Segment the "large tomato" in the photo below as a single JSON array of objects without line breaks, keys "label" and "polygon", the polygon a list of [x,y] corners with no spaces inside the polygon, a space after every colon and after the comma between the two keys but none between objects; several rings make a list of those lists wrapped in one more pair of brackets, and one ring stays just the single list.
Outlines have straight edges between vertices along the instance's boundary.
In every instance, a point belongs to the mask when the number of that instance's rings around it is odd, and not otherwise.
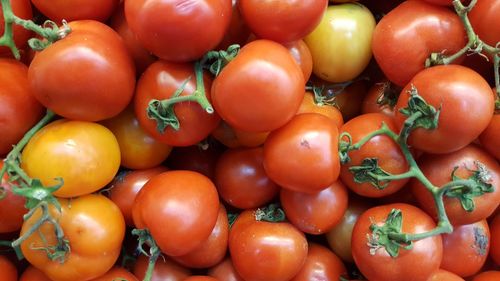
[{"label": "large tomato", "polygon": [[492,46],[496,46],[500,40],[500,18],[497,16],[500,12],[500,1],[496,0],[482,0],[477,2],[469,14],[469,18],[471,23],[474,30],[481,40],[488,44]]},{"label": "large tomato", "polygon": [[216,47],[223,38],[231,20],[232,0],[207,0],[197,1],[175,0],[171,1],[157,0],[125,0],[125,15],[130,28],[137,36],[144,47],[160,58],[170,61],[181,62],[192,61],[201,57],[207,52]]},{"label": "large tomato", "polygon": [[[61,213],[52,205],[49,208],[50,213],[59,224],[64,232],[65,237],[69,242],[70,251],[67,255],[64,264],[56,260],[52,261],[48,257],[46,251],[40,250],[39,247],[55,247],[56,239],[53,225],[46,222],[36,231],[21,243],[21,249],[26,259],[34,266],[41,270],[50,278],[55,281],[89,280],[100,276],[107,272],[115,263],[120,253],[121,247],[125,232],[125,222],[119,209],[112,201],[102,195],[92,195],[94,194],[70,199],[59,199]],[[23,224],[21,235],[27,232],[41,216],[41,210],[39,209]]]},{"label": "large tomato", "polygon": [[434,52],[441,52],[445,55],[453,54],[466,45],[466,37],[464,28],[458,16],[452,11],[445,7],[441,7],[417,0],[405,1],[385,15],[377,25],[373,34],[372,48],[375,59],[386,76],[390,81],[400,86],[405,86],[411,79],[415,75],[425,67],[425,60]]},{"label": "large tomato", "polygon": [[340,277],[347,275],[347,271],[341,259],[328,249],[318,244],[310,243],[308,246],[308,253],[305,264],[302,267],[298,274],[293,277],[290,281],[301,281],[324,280],[341,280]]},{"label": "large tomato", "polygon": [[[15,15],[22,19],[32,19],[33,15],[30,0],[8,0],[11,4],[12,10]],[[26,44],[28,39],[31,37],[32,33],[30,30],[26,29],[20,25],[13,24],[13,34],[14,42],[17,48],[23,48]],[[2,5],[0,3],[0,35],[4,35],[4,30],[5,24],[4,19],[3,10],[1,9]],[[12,54],[9,48],[4,46],[0,46],[0,56],[12,57]]]},{"label": "large tomato", "polygon": [[91,193],[102,188],[112,180],[120,167],[120,151],[118,143],[114,135],[105,127],[96,123],[62,119],[51,123],[40,130],[32,137],[22,152],[21,166],[29,177],[40,179],[44,186],[53,186],[59,182],[58,178],[62,178],[64,182],[63,186],[53,194],[60,197],[73,197]]},{"label": "large tomato", "polygon": [[284,46],[269,40],[255,40],[244,46],[234,60],[227,65],[214,80],[212,87],[212,97],[214,108],[226,122],[234,128],[246,131],[264,132],[273,130],[285,124],[296,114],[305,92],[305,85],[304,76],[301,69],[292,56]]},{"label": "large tomato", "polygon": [[45,16],[59,24],[64,20],[68,21],[81,20],[95,20],[103,22],[108,19],[120,2],[120,0],[46,0],[32,0],[33,5]]}]

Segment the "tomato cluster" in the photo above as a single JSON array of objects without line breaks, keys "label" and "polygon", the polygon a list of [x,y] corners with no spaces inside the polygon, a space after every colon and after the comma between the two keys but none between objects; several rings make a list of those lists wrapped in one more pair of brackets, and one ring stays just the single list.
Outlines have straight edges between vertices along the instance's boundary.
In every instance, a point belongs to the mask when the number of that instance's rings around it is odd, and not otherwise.
[{"label": "tomato cluster", "polygon": [[500,281],[500,173],[500,0],[396,0],[374,1],[335,0],[269,1],[247,0],[0,0],[0,158],[0,279],[4,281],[112,281],[116,280],[259,281],[364,280],[375,281]]}]

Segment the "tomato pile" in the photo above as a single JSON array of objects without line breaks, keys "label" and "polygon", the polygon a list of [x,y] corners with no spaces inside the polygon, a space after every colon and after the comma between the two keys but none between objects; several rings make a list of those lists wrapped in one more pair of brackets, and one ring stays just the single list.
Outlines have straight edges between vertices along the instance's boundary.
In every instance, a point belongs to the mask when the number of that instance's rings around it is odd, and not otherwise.
[{"label": "tomato pile", "polygon": [[276,1],[240,0],[0,0],[0,158],[0,281],[150,281],[272,281],[357,280],[382,281],[500,281],[500,0],[395,0],[373,1],[328,0]]}]

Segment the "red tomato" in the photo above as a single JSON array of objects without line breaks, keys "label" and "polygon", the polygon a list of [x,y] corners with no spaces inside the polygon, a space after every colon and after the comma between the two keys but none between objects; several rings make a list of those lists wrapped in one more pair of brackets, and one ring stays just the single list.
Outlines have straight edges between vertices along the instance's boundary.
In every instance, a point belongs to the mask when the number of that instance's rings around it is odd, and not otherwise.
[{"label": "red tomato", "polygon": [[113,267],[113,268],[103,275],[90,281],[112,281],[119,280],[134,281],[138,281],[137,277],[125,269],[121,267]]},{"label": "red tomato", "polygon": [[[424,154],[418,161],[419,167],[431,183],[439,187],[451,180],[453,171],[456,168],[455,176],[464,179],[471,177],[474,170],[483,169],[488,173],[487,183],[491,184],[494,188],[493,192],[484,194],[478,197],[473,197],[474,209],[471,211],[466,211],[458,198],[444,196],[444,205],[450,222],[454,225],[470,224],[486,218],[492,214],[500,203],[500,170],[500,166],[496,160],[478,146],[470,145],[460,150],[452,153],[442,155]],[[432,195],[421,183],[416,180],[412,180],[410,184],[413,193],[422,208],[436,218],[436,209]]]},{"label": "red tomato", "polygon": [[[152,275],[151,281],[183,281],[191,275],[190,270],[174,262],[168,258],[164,258],[160,257],[156,261]],[[141,255],[137,260],[134,266],[133,271],[138,280],[143,280],[148,266],[148,257]]]},{"label": "red tomato", "polygon": [[230,257],[228,257],[225,259],[220,263],[213,267],[209,269],[208,274],[208,275],[216,278],[220,281],[244,281],[241,276],[237,273],[234,267]]},{"label": "red tomato", "polygon": [[127,107],[133,96],[135,84],[135,68],[132,60],[120,36],[109,27],[99,22],[90,20],[70,22],[69,26],[72,31],[62,40],[57,41],[36,55],[29,67],[28,78],[32,93],[43,105],[57,114],[66,118],[87,121],[99,121],[115,116]]},{"label": "red tomato", "polygon": [[284,126],[272,132],[268,137],[264,145],[264,168],[269,177],[281,187],[300,192],[314,193],[326,188],[338,179],[340,171],[340,161],[338,153],[338,130],[335,124],[328,118],[323,115],[315,113],[298,114],[288,123]]},{"label": "red tomato", "polygon": [[422,233],[433,229],[437,226],[432,219],[423,211],[411,205],[405,204],[391,204],[373,207],[364,212],[359,218],[354,227],[352,237],[352,252],[354,260],[359,269],[364,276],[370,280],[377,281],[398,281],[407,280],[410,275],[413,281],[426,281],[431,275],[435,271],[439,268],[443,253],[441,236],[438,235],[413,242],[413,247],[407,250],[402,248],[399,249],[399,255],[393,258],[388,253],[384,247],[374,249],[369,246],[368,240],[373,234],[369,227],[373,224],[383,225],[385,222],[389,213],[394,209],[401,210],[402,218],[402,232],[407,233]]},{"label": "red tomato", "polygon": [[490,256],[497,265],[500,265],[500,214],[496,214],[493,218],[489,225],[490,227],[491,236],[492,238],[490,248]]},{"label": "red tomato", "polygon": [[429,3],[440,5],[448,6],[452,6],[452,1],[454,0],[423,0]]},{"label": "red tomato", "polygon": [[[19,281],[53,281],[47,277],[42,271],[30,265],[23,273],[20,277]],[[132,280],[130,281],[135,281],[133,280]]]},{"label": "red tomato", "polygon": [[219,201],[217,191],[213,183],[206,177],[198,173],[190,171],[167,171],[151,178],[138,193],[133,206],[133,220],[137,228],[147,228],[163,253],[173,256],[179,256],[184,255],[194,250],[204,242],[210,235],[216,223],[219,210]]},{"label": "red tomato", "polygon": [[0,155],[4,156],[12,150],[12,146],[17,143],[32,126],[34,126],[43,115],[44,110],[42,106],[32,95],[28,82],[28,68],[23,64],[12,59],[8,59],[0,58],[0,85],[2,85],[0,89],[0,130],[2,133],[0,140]]},{"label": "red tomato", "polygon": [[221,153],[218,147],[214,145],[209,145],[207,149],[201,147],[197,145],[186,147],[175,147],[172,152],[167,159],[166,164],[169,167],[174,170],[188,170],[197,172],[202,174],[214,181],[215,179],[215,170],[216,164]]},{"label": "red tomato", "polygon": [[341,259],[328,249],[318,244],[310,243],[308,247],[308,253],[305,264],[302,267],[298,274],[289,281],[302,281],[325,280],[340,280],[340,277],[347,275],[347,271]]},{"label": "red tomato", "polygon": [[475,276],[472,280],[473,281],[494,281],[499,280],[500,276],[500,271],[485,271]]},{"label": "red tomato", "polygon": [[179,62],[186,62],[196,60],[218,45],[222,39],[230,23],[232,9],[231,0],[210,0],[194,1],[176,0],[172,1],[154,0],[126,0],[125,5],[125,15],[130,28],[137,36],[144,47],[160,58],[170,61]]},{"label": "red tomato", "polygon": [[245,209],[256,208],[264,205],[273,199],[279,193],[279,186],[271,181],[264,170],[263,163],[263,148],[250,148],[248,149],[229,149],[225,151],[219,159],[216,166],[215,181],[219,194],[223,200],[232,206],[241,209]]},{"label": "red tomato", "polygon": [[484,148],[493,156],[500,161],[500,114],[494,114],[489,124],[479,137],[479,140],[483,148]]},{"label": "red tomato", "polygon": [[338,129],[340,129],[344,123],[342,113],[337,107],[333,106],[327,104],[321,105],[316,104],[314,96],[312,92],[306,92],[302,102],[297,113],[297,114],[306,113],[317,113],[322,114],[330,118],[334,122]]},{"label": "red tomato", "polygon": [[[19,195],[15,195],[12,191],[13,184],[8,182],[8,176],[6,173],[1,180],[0,188],[3,188],[3,191],[0,190],[0,195],[6,196],[0,199],[0,233],[5,233],[14,232],[20,230],[23,223],[23,216],[29,211],[24,207],[26,199]],[[3,161],[0,161],[0,169],[3,167],[4,163]]]},{"label": "red tomato", "polygon": [[301,39],[311,32],[319,23],[328,5],[328,0],[311,0],[295,1],[293,0],[281,1],[239,0],[239,8],[243,17],[250,28],[258,37],[272,40],[280,42],[288,42]]},{"label": "red tomato", "polygon": [[306,43],[302,40],[299,40],[283,44],[289,51],[295,60],[301,68],[305,81],[309,80],[312,73],[313,64],[312,57],[311,53]]},{"label": "red tomato", "polygon": [[430,4],[423,1],[412,0],[404,2],[392,10],[380,20],[376,27],[373,35],[372,48],[375,59],[388,79],[399,86],[404,86],[420,71],[424,69],[425,61],[433,52],[441,52],[445,55],[453,54],[466,45],[466,37],[464,28],[458,16],[447,8]]},{"label": "red tomato", "polygon": [[0,269],[2,280],[3,281],[17,281],[18,274],[17,271],[16,267],[14,265],[6,256],[0,255]]},{"label": "red tomato", "polygon": [[244,20],[238,7],[239,0],[232,0],[232,9],[231,20],[224,36],[222,40],[217,47],[216,50],[226,50],[230,45],[237,44],[241,46],[247,43],[248,39],[250,35],[250,31]]},{"label": "red tomato", "polygon": [[305,85],[304,76],[299,66],[285,47],[277,43],[267,40],[257,40],[249,43],[243,47],[236,58],[227,65],[214,80],[212,87],[212,97],[214,108],[227,123],[233,127],[244,131],[261,132],[271,131],[285,124],[296,114],[305,92]]},{"label": "red tomato", "polygon": [[407,117],[399,110],[408,107],[411,87],[415,87],[419,94],[428,104],[433,106],[436,110],[440,109],[437,129],[430,129],[418,128],[412,131],[408,140],[411,147],[430,153],[448,153],[464,147],[474,140],[486,129],[492,118],[494,110],[494,95],[489,85],[480,75],[468,68],[458,65],[447,65],[428,68],[418,73],[402,91],[395,108],[395,120],[398,128],[402,128]]},{"label": "red tomato", "polygon": [[314,194],[303,193],[290,190],[283,188],[280,194],[280,201],[286,214],[288,220],[300,230],[306,233],[313,234],[322,234],[327,232],[339,222],[342,218],[348,205],[348,195],[346,186],[338,180],[330,186]]},{"label": "red tomato", "polygon": [[386,115],[391,117],[395,115],[394,109],[399,93],[401,89],[393,84],[387,80],[384,80],[377,83],[373,84],[366,95],[363,100],[361,112],[364,113],[382,113]]},{"label": "red tomato", "polygon": [[[33,15],[30,0],[10,0],[11,5],[13,13],[19,18],[28,20],[32,19]],[[32,32],[26,29],[19,25],[13,24],[13,34],[14,42],[17,48],[22,48],[26,45],[27,41],[31,36]],[[9,48],[4,46],[0,46],[0,57],[11,57],[12,54]],[[2,5],[0,3],[0,35],[3,35],[4,33],[5,22],[4,21],[3,10],[1,9]]]},{"label": "red tomato", "polygon": [[[176,129],[171,126],[167,126],[163,132],[157,128],[157,120],[149,118],[147,109],[151,101],[155,99],[160,100],[170,99],[174,94],[189,77],[190,79],[180,96],[185,96],[192,95],[196,89],[194,67],[191,63],[181,64],[171,63],[163,60],[159,60],[148,67],[139,80],[134,100],[135,112],[140,124],[146,132],[159,141],[174,146],[188,146],[196,144],[208,136],[212,130],[216,128],[220,119],[216,113],[209,113],[201,107],[201,105],[195,102],[181,102],[173,105],[173,109],[179,121],[179,128]],[[205,93],[208,99],[210,99],[211,78],[206,72],[203,77],[204,83]]]},{"label": "red tomato", "polygon": [[183,280],[186,281],[219,281],[218,279],[208,276],[204,276],[198,275],[196,276],[192,276],[185,279]]},{"label": "red tomato", "polygon": [[270,132],[248,132],[233,128],[223,121],[221,121],[218,127],[213,131],[211,135],[217,140],[226,146],[230,148],[247,147],[257,147],[262,145]]},{"label": "red tomato", "polygon": [[103,22],[110,17],[110,16],[117,7],[120,1],[118,0],[40,0],[32,0],[33,5],[43,14],[52,20],[59,24],[64,20],[68,21],[81,20],[95,20]]},{"label": "red tomato", "polygon": [[464,279],[457,275],[451,272],[441,269],[439,269],[432,274],[427,281],[464,281]]},{"label": "red tomato", "polygon": [[481,40],[488,44],[492,46],[496,46],[500,40],[500,20],[498,16],[500,12],[500,1],[496,0],[482,0],[478,1],[469,14],[469,18],[471,23],[474,30]]}]

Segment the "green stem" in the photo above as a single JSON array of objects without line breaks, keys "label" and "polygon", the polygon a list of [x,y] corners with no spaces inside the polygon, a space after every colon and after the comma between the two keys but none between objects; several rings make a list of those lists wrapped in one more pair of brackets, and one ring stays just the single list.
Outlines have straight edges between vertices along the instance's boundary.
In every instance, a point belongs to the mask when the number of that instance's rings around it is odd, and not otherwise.
[{"label": "green stem", "polygon": [[416,173],[415,172],[415,171],[411,169],[407,171],[407,172],[399,174],[393,175],[384,176],[378,175],[372,175],[379,181],[392,181],[405,179],[414,177]]}]

